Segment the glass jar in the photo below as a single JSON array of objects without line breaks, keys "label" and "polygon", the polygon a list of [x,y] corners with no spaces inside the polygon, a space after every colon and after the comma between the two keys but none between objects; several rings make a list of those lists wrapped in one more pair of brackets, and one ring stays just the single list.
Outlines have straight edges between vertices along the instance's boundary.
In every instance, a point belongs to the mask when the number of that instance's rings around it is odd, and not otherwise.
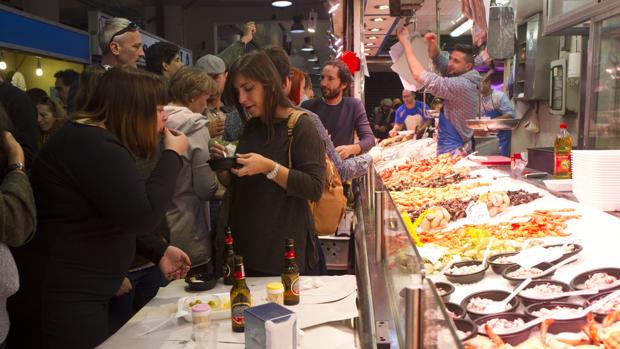
[{"label": "glass jar", "polygon": [[280,305],[283,305],[284,299],[284,285],[280,282],[275,282],[267,284],[267,301],[276,303]]}]

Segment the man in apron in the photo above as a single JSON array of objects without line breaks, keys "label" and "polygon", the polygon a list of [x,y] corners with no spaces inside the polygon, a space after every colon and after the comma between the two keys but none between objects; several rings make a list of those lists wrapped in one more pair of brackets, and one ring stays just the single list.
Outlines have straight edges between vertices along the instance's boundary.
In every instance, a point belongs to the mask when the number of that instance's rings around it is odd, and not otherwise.
[{"label": "man in apron", "polygon": [[[482,80],[482,83],[480,105],[481,110],[480,113],[482,117],[488,117],[492,119],[510,119],[515,117],[515,111],[508,97],[502,92],[494,90],[490,87],[490,78],[488,77]],[[499,142],[499,154],[503,156],[510,157],[511,137],[512,131],[508,130],[503,131],[499,131],[497,135]]]},{"label": "man in apron", "polygon": [[438,155],[443,153],[466,154],[474,150],[473,137],[473,130],[467,126],[467,120],[475,118],[479,113],[479,90],[481,77],[477,71],[473,70],[474,63],[471,45],[456,45],[448,59],[447,53],[441,53],[436,42],[436,34],[428,33],[423,37],[429,44],[428,54],[433,59],[433,63],[441,73],[441,76],[426,70],[420,63],[412,49],[407,28],[403,27],[397,31],[399,41],[403,47],[409,68],[414,78],[423,84],[426,91],[444,100],[444,105],[439,117],[439,125],[437,151]]}]

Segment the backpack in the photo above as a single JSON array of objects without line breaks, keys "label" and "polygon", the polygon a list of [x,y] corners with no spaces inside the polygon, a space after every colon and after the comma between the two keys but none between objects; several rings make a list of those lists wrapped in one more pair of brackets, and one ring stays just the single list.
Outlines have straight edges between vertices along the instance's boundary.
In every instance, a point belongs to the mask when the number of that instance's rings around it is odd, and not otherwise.
[{"label": "backpack", "polygon": [[[347,200],[344,194],[341,179],[335,166],[325,153],[326,169],[324,187],[321,198],[317,202],[309,201],[309,205],[314,223],[315,231],[317,235],[330,235],[336,232],[341,220],[345,213]],[[289,168],[292,168],[292,161],[291,150],[293,139],[293,130],[299,118],[304,112],[296,109],[289,118],[287,122],[289,143],[288,155],[289,159]]]}]

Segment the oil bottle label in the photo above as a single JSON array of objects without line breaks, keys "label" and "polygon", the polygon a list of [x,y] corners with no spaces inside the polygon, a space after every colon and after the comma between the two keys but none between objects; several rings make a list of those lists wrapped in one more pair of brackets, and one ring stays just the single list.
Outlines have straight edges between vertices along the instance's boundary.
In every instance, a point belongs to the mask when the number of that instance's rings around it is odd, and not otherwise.
[{"label": "oil bottle label", "polygon": [[299,277],[297,277],[293,279],[291,285],[291,290],[294,295],[299,296],[300,292],[299,285]]},{"label": "oil bottle label", "polygon": [[223,277],[226,278],[230,277],[231,271],[231,269],[229,265],[225,263],[223,266]]},{"label": "oil bottle label", "polygon": [[555,169],[556,175],[567,174],[569,174],[571,170],[571,155],[569,154],[556,154],[555,157]]},{"label": "oil bottle label", "polygon": [[244,310],[250,308],[250,304],[248,303],[235,303],[231,308],[231,318],[233,323],[237,325],[243,326],[245,322],[244,319]]}]

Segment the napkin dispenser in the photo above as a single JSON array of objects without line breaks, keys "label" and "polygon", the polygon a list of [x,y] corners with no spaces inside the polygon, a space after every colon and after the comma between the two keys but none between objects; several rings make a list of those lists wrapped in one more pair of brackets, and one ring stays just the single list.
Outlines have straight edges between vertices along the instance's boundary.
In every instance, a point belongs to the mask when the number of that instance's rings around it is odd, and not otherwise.
[{"label": "napkin dispenser", "polygon": [[245,321],[245,341],[246,349],[293,349],[297,348],[297,317],[295,313],[280,305],[275,303],[268,303],[250,308],[244,311]]}]

